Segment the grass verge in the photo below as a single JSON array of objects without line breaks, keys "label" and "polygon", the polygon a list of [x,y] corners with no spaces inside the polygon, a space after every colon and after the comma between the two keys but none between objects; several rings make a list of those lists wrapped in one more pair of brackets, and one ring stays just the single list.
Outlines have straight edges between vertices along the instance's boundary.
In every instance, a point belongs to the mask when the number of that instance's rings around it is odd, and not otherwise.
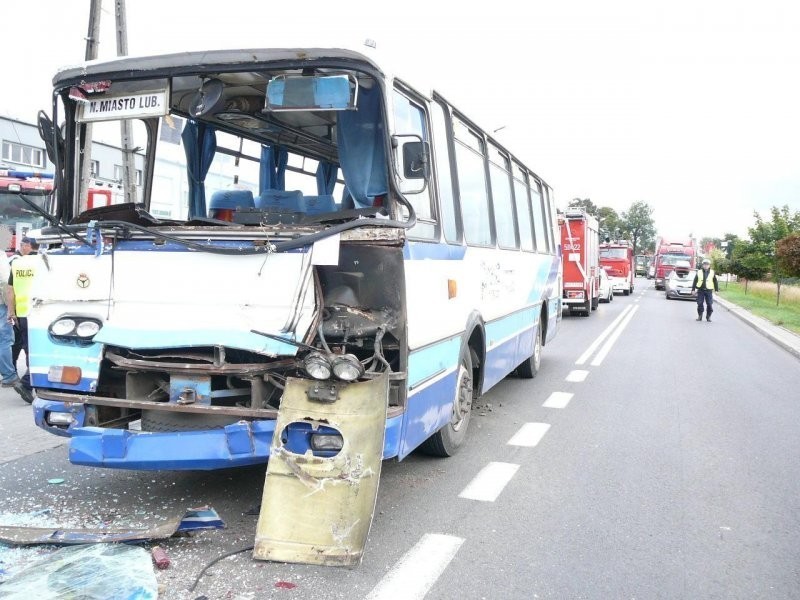
[{"label": "grass verge", "polygon": [[782,285],[780,305],[776,305],[777,293],[777,285],[769,282],[749,282],[746,295],[744,283],[725,283],[723,280],[720,284],[720,296],[748,310],[754,314],[767,319],[776,324],[784,327],[800,335],[800,287]]}]

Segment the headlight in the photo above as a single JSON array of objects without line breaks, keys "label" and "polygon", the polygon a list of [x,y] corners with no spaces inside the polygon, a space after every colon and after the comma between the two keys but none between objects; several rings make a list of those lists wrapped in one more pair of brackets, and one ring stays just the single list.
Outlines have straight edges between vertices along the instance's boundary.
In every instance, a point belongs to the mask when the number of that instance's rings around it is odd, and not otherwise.
[{"label": "headlight", "polygon": [[77,325],[76,329],[76,333],[79,337],[84,338],[88,338],[94,336],[100,329],[100,323],[93,321],[83,321]]},{"label": "headlight", "polygon": [[333,374],[339,379],[345,381],[355,381],[364,374],[364,367],[355,355],[349,354],[335,356],[332,361]]},{"label": "headlight", "polygon": [[70,317],[62,317],[53,322],[48,329],[50,335],[59,340],[77,342],[84,344],[90,341],[92,337],[98,333],[102,327],[102,322],[96,318],[72,316]]},{"label": "headlight", "polygon": [[317,380],[325,380],[330,378],[332,373],[331,365],[328,359],[324,354],[317,352],[312,352],[303,359],[303,366],[308,375]]},{"label": "headlight", "polygon": [[51,325],[50,330],[53,335],[60,336],[68,335],[74,332],[76,324],[74,320],[69,318],[63,318],[56,321]]}]

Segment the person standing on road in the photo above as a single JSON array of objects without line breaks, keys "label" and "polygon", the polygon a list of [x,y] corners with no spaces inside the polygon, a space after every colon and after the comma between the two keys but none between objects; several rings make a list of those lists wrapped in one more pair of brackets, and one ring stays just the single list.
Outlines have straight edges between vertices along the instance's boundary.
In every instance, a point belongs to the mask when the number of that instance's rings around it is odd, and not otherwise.
[{"label": "person standing on road", "polygon": [[692,290],[697,290],[697,321],[702,321],[705,303],[706,320],[711,323],[711,316],[713,312],[713,291],[719,292],[718,280],[711,266],[710,260],[706,258],[702,262],[702,268],[698,270],[692,284]]},{"label": "person standing on road", "polygon": [[[13,305],[22,349],[25,353],[27,370],[21,379],[24,386],[30,395],[32,391],[30,383],[30,364],[27,317],[30,309],[31,296],[31,288],[36,272],[44,266],[41,256],[36,252],[38,245],[34,239],[24,238],[23,243],[27,240],[31,247],[31,251],[15,259],[11,264],[10,274],[8,278],[8,285],[12,288],[15,301]],[[9,312],[12,312],[11,304],[9,301]]]},{"label": "person standing on road", "polygon": [[[17,373],[15,364],[12,359],[12,344],[14,340],[15,304],[13,289],[7,282],[10,272],[10,267],[8,261],[0,259],[0,375],[2,379],[1,387],[12,387],[26,402],[30,403],[34,400],[31,392],[24,386]],[[10,240],[10,233],[6,241],[0,240],[6,248]]]},{"label": "person standing on road", "polygon": [[[14,327],[14,342],[12,346],[12,356],[13,364],[16,365],[19,357],[27,341],[27,332],[21,332],[18,320],[15,320]],[[22,257],[37,253],[38,249],[38,245],[33,238],[25,236],[21,240],[19,250],[9,259],[12,269],[16,260]],[[8,280],[8,274],[6,274],[4,281]]]}]

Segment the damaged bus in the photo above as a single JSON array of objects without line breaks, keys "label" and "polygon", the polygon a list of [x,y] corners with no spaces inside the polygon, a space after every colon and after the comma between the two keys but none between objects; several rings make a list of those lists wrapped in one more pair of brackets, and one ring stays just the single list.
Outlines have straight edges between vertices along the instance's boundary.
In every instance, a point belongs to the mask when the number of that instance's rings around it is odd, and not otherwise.
[{"label": "damaged bus", "polygon": [[[539,176],[436,92],[427,95],[388,75],[368,56],[346,50],[270,49],[202,52],[95,62],[63,69],[54,78],[53,117],[39,116],[47,147],[56,167],[56,215],[36,236],[48,260],[35,277],[29,321],[30,365],[36,424],[50,433],[70,437],[69,458],[74,464],[131,469],[215,469],[266,462],[273,455],[328,459],[354,453],[373,446],[378,459],[403,458],[418,447],[434,455],[451,456],[464,443],[474,400],[512,372],[527,379],[537,376],[543,346],[555,336],[560,316],[560,265],[552,191]],[[120,203],[87,209],[86,164],[112,161],[125,195]],[[366,460],[359,469],[376,471],[380,466]]]}]

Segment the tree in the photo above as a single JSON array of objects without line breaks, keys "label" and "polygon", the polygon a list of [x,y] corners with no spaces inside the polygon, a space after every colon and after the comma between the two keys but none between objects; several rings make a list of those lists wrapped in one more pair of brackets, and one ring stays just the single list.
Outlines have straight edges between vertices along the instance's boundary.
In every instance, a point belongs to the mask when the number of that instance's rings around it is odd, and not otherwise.
[{"label": "tree", "polygon": [[597,217],[599,221],[599,229],[601,237],[604,241],[605,238],[614,239],[618,237],[618,232],[620,232],[620,219],[618,214],[613,208],[607,207],[600,207],[597,211]]},{"label": "tree", "polygon": [[800,233],[792,233],[776,243],[776,250],[777,262],[780,273],[788,277],[800,277]]},{"label": "tree", "polygon": [[627,239],[632,242],[634,254],[638,254],[638,248],[653,245],[656,231],[654,221],[652,217],[652,208],[646,203],[641,200],[632,204],[629,210],[622,213],[622,219],[621,226]]},{"label": "tree", "polygon": [[730,271],[739,277],[745,278],[745,292],[746,294],[749,280],[758,280],[763,278],[770,270],[772,266],[772,259],[764,253],[763,243],[739,240],[735,244],[730,265]]}]

